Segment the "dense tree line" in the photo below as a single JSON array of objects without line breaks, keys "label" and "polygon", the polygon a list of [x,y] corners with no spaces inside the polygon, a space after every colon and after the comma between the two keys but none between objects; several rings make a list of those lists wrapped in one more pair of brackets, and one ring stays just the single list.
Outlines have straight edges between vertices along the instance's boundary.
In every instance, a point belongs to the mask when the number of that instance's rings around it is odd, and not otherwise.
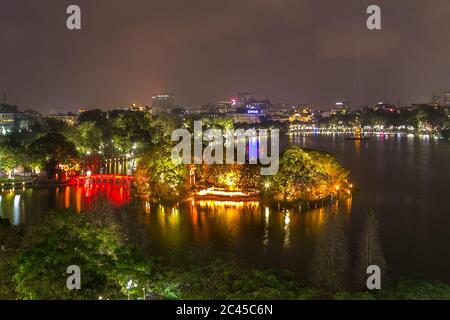
[{"label": "dense tree line", "polygon": [[381,126],[385,128],[412,127],[415,132],[423,132],[427,128],[443,132],[450,124],[447,112],[443,108],[425,105],[421,105],[414,109],[400,109],[397,111],[387,111],[380,109],[367,109],[346,114],[335,114],[328,117],[317,117],[317,124],[320,126],[331,127],[335,126],[364,127],[368,126],[370,127]]},{"label": "dense tree line", "polygon": [[136,111],[125,111],[117,110],[110,112],[106,112],[99,110],[90,110],[81,114],[78,123],[73,127],[64,122],[53,118],[46,118],[36,113],[29,112],[29,118],[30,122],[28,130],[14,131],[7,135],[0,137],[0,171],[10,173],[14,168],[21,167],[27,172],[38,173],[45,170],[50,178],[54,177],[59,164],[71,166],[75,163],[82,163],[82,160],[91,157],[108,157],[139,156],[145,153],[155,145],[167,140],[173,130],[178,124],[176,119],[164,115],[155,117],[147,113]]},{"label": "dense tree line", "polygon": [[[390,282],[383,279],[382,290],[368,291],[365,284],[352,282],[351,277],[359,278],[358,273],[352,273],[343,221],[337,216],[328,218],[319,236],[311,267],[310,285],[298,282],[292,273],[247,265],[232,255],[221,253],[211,249],[176,250],[164,255],[145,254],[138,233],[142,228],[127,225],[131,221],[126,210],[113,213],[104,208],[99,208],[93,211],[79,214],[69,211],[54,211],[37,223],[29,226],[11,227],[6,220],[0,220],[0,299],[136,299],[145,297],[149,299],[418,299],[450,299],[450,287],[445,284],[412,280]],[[357,253],[357,262],[354,270],[358,270],[358,263],[362,262],[365,269],[367,264],[383,262],[379,241],[374,235],[378,233],[373,214],[369,214],[361,238],[361,246]],[[67,266],[76,264],[82,269],[82,290],[70,290],[66,288]]]}]

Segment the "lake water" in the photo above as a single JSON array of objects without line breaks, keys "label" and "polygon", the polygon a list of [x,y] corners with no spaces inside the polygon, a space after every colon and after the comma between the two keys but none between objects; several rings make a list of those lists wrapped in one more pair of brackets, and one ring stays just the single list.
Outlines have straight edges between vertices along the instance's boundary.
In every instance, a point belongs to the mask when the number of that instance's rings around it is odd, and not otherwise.
[{"label": "lake water", "polygon": [[[450,143],[428,138],[417,138],[402,136],[376,137],[369,141],[350,141],[339,135],[296,135],[284,138],[282,144],[286,146],[291,143],[304,147],[331,152],[351,171],[351,180],[360,191],[350,199],[341,201],[321,209],[270,210],[257,202],[244,203],[204,201],[182,203],[176,207],[153,205],[136,213],[137,218],[142,222],[152,250],[158,252],[195,246],[206,247],[214,246],[218,249],[235,253],[249,263],[291,270],[301,279],[305,279],[317,236],[327,216],[333,213],[342,214],[345,218],[352,251],[356,247],[366,211],[370,208],[375,210],[378,217],[382,244],[391,275],[444,281],[450,283],[450,258],[448,246],[450,235]],[[30,222],[45,214],[50,208],[72,208],[79,212],[90,208],[99,202],[107,201],[116,208],[126,205],[131,199],[130,190],[125,186],[67,187],[2,191],[0,199],[0,214],[15,224]]]}]

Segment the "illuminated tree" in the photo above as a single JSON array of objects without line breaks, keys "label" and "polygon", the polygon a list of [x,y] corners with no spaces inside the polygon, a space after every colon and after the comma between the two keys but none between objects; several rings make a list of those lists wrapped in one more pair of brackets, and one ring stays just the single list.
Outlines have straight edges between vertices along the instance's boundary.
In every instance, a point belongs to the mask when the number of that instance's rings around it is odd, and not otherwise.
[{"label": "illuminated tree", "polygon": [[262,177],[260,174],[260,167],[257,165],[237,165],[239,164],[229,165],[224,164],[222,165],[218,164],[210,165],[205,164],[197,166],[197,173],[199,177],[199,183],[206,186],[222,187],[233,190],[234,189],[238,189],[246,191],[253,190],[260,190],[262,182]]},{"label": "illuminated tree", "polygon": [[90,122],[86,121],[81,123],[74,127],[69,128],[64,131],[64,134],[68,139],[71,142],[76,146],[77,150],[80,154],[84,155],[91,152],[100,151],[100,147],[103,141],[103,132],[94,122]]},{"label": "illuminated tree", "polygon": [[56,166],[59,164],[73,164],[77,160],[78,156],[75,145],[67,140],[62,134],[51,132],[35,140],[30,146],[28,152],[35,157],[46,171],[49,178],[54,178],[56,171]]},{"label": "illuminated tree", "polygon": [[136,174],[137,180],[140,186],[140,191],[146,196],[167,199],[165,200],[175,199],[183,195],[186,190],[186,183],[188,176],[188,170],[184,164],[179,164],[173,161],[171,155],[171,150],[170,146],[152,146],[149,151],[145,153],[139,161],[138,165],[138,169]]},{"label": "illuminated tree", "polygon": [[9,178],[11,178],[12,172],[19,164],[21,159],[20,160],[20,156],[17,152],[17,150],[15,150],[9,147],[5,146],[0,146],[0,170],[4,171],[7,173]]},{"label": "illuminated tree", "polygon": [[349,192],[348,171],[340,165],[338,161],[330,154],[322,152],[302,149],[296,146],[292,146],[281,155],[279,169],[278,173],[267,180],[271,186],[270,194],[277,200],[286,201],[309,200],[316,200],[327,197],[331,195],[335,195],[341,191],[345,191]]}]

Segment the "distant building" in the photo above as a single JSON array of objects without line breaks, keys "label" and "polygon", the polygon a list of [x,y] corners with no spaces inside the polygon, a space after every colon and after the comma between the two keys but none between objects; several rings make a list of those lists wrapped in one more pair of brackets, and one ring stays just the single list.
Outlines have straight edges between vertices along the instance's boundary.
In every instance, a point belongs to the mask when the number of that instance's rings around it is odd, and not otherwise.
[{"label": "distant building", "polygon": [[234,123],[236,123],[257,124],[261,122],[261,119],[262,115],[257,113],[234,113],[230,114],[227,114],[227,117],[233,120]]},{"label": "distant building", "polygon": [[4,135],[13,131],[14,131],[15,127],[15,121],[16,113],[8,112],[4,112],[0,113],[0,134]]},{"label": "distant building", "polygon": [[270,109],[272,105],[271,105],[270,101],[266,100],[256,101],[258,100],[255,100],[248,102],[245,107],[245,111],[244,112],[252,114],[264,114]]},{"label": "distant building", "polygon": [[312,123],[314,119],[313,120],[314,115],[311,109],[306,107],[303,108],[293,115],[290,116],[289,119],[290,122],[299,121],[305,123]]},{"label": "distant building", "polygon": [[374,108],[374,110],[378,111],[391,112],[397,112],[397,107],[394,106],[390,104],[382,102],[379,102]]},{"label": "distant building", "polygon": [[29,130],[30,126],[30,120],[29,115],[28,115],[25,113],[17,113],[15,117],[15,129],[20,131],[25,130]]},{"label": "distant building", "polygon": [[266,115],[273,118],[274,117],[278,118],[279,117],[287,117],[296,113],[298,109],[296,107],[286,103],[280,103],[274,106],[270,105],[266,112]]},{"label": "distant building", "polygon": [[29,117],[24,113],[16,112],[18,113],[8,112],[0,112],[0,135],[4,135],[16,130],[18,131],[27,130],[29,129],[30,121]]},{"label": "distant building", "polygon": [[332,115],[343,114],[348,114],[350,110],[350,102],[344,101],[338,101],[340,102],[336,102],[334,108],[331,109],[331,113]]},{"label": "distant building", "polygon": [[211,105],[201,105],[203,106],[197,105],[199,106],[184,106],[182,109],[184,110],[184,114],[189,115],[194,115],[207,114],[211,112]]},{"label": "distant building", "polygon": [[161,93],[159,94],[153,94],[152,99],[152,110],[157,113],[164,112],[169,112],[170,110],[171,109],[175,107],[175,97],[173,94],[167,93]]},{"label": "distant building", "polygon": [[446,106],[450,106],[450,91],[446,91],[445,93],[444,91],[443,100],[443,104]]},{"label": "distant building", "polygon": [[245,107],[252,99],[252,95],[249,93],[238,93],[237,96],[238,96],[237,103],[239,106],[240,107]]},{"label": "distant building", "polygon": [[237,101],[234,99],[233,99],[229,101],[222,101],[218,103],[218,112],[222,114],[231,113],[236,112],[237,108]]},{"label": "distant building", "polygon": [[47,118],[54,119],[64,122],[68,125],[70,126],[74,126],[77,124],[79,116],[75,114],[71,113],[68,113],[66,114],[48,115],[44,116]]},{"label": "distant building", "polygon": [[147,112],[151,113],[152,110],[151,109],[149,106],[142,105],[134,103],[128,106],[122,107],[120,109],[124,111],[134,111]]}]

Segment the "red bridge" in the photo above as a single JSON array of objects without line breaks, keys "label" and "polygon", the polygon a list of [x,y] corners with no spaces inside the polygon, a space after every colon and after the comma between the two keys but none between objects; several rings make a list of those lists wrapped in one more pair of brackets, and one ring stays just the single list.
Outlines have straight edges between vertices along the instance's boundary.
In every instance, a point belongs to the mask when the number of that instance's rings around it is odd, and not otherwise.
[{"label": "red bridge", "polygon": [[133,176],[125,175],[116,175],[98,174],[100,175],[81,176],[70,178],[69,183],[74,185],[95,184],[129,184],[134,178]]}]

